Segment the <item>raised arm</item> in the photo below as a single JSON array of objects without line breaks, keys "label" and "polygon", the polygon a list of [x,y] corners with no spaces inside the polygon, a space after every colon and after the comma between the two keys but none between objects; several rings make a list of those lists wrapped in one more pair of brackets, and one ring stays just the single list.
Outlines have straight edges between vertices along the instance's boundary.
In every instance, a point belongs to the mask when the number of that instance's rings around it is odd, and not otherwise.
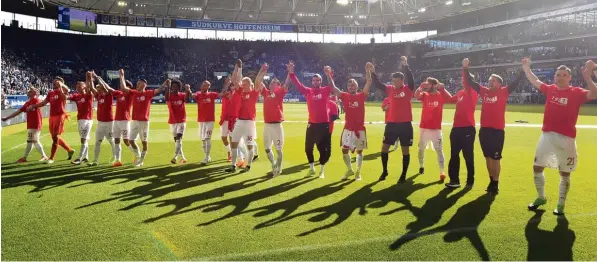
[{"label": "raised arm", "polygon": [[530,65],[531,67],[531,60],[528,58],[524,58],[522,61],[522,67],[528,80],[535,88],[540,89],[540,88],[544,83],[541,81],[539,79],[532,71]]},{"label": "raised arm", "polygon": [[218,95],[219,98],[224,97],[226,93],[230,87],[231,83],[231,79],[230,77],[226,77],[224,81],[223,87]]},{"label": "raised arm", "polygon": [[509,84],[507,88],[509,93],[512,93],[519,88],[520,84],[521,81],[524,76],[524,72],[522,69],[517,72],[517,75],[514,81]]},{"label": "raised arm", "polygon": [[124,74],[124,70],[122,69],[119,70],[120,87],[120,91],[124,92],[125,94],[129,92],[130,92],[130,90],[126,85]]},{"label": "raised arm", "polygon": [[261,67],[260,71],[259,72],[256,77],[255,82],[255,89],[259,92],[261,92],[264,84],[263,83],[263,79],[269,67],[270,66],[266,63],[264,63]]},{"label": "raised arm", "polygon": [[480,89],[481,87],[479,83],[474,80],[469,71],[469,63],[470,63],[468,58],[464,58],[462,63],[463,67],[463,84],[467,87],[471,88],[477,92],[478,93],[480,93]]},{"label": "raised arm", "polygon": [[22,113],[24,111],[18,110],[14,112],[10,115],[1,119],[2,121],[6,121],[15,117]]},{"label": "raised arm", "polygon": [[169,101],[170,91],[171,85],[171,81],[170,79],[166,79],[164,83],[165,83],[166,87],[165,85],[165,100],[168,101]]},{"label": "raised arm", "polygon": [[306,90],[305,86],[299,81],[294,72],[294,68],[295,66],[293,61],[289,61],[289,63],[287,66],[287,70],[289,74],[290,78],[290,79],[296,87],[298,91],[302,94],[305,94]]},{"label": "raised arm", "polygon": [[70,91],[70,90],[66,85],[62,84],[61,85],[61,86],[59,94],[62,98],[63,99],[66,101],[68,99],[68,95]]},{"label": "raised arm", "polygon": [[161,93],[167,88],[166,85],[166,81],[163,81],[165,82],[161,85],[160,86],[160,87],[154,90],[154,96],[155,96]]},{"label": "raised arm", "polygon": [[184,86],[185,90],[185,101],[187,101],[192,97],[191,86],[189,84],[185,84]]},{"label": "raised arm", "polygon": [[369,68],[369,64],[371,64],[371,66],[374,66],[370,63],[367,63],[366,67],[366,71],[365,76],[366,74],[366,80],[365,85],[363,89],[363,92],[367,98],[369,96],[372,82],[371,77],[371,71]]},{"label": "raised arm", "polygon": [[331,88],[332,93],[337,96],[340,97],[341,95],[341,91],[335,84],[334,80],[332,76],[332,70],[330,66],[325,66],[324,68],[324,72],[327,78]]},{"label": "raised arm", "polygon": [[386,90],[386,85],[381,82],[376,75],[374,66],[371,63],[370,69],[371,73],[372,87],[383,91],[384,93]]},{"label": "raised arm", "polygon": [[443,83],[439,83],[441,84],[438,84],[438,88],[442,95],[442,96],[447,103],[454,103],[457,101],[458,97],[454,95],[453,97],[450,93],[450,92],[445,89],[445,85]]},{"label": "raised arm", "polygon": [[401,57],[402,70],[405,76],[406,85],[412,90],[414,91],[414,77],[410,68],[407,62],[407,58],[404,56]]},{"label": "raised arm", "polygon": [[422,92],[424,92],[429,86],[430,85],[426,82],[423,82],[418,88],[415,92],[414,94],[415,98],[420,99],[421,97]]},{"label": "raised arm", "polygon": [[97,91],[94,84],[93,79],[93,75],[92,71],[88,71],[86,74],[86,84],[93,95],[94,96],[98,95],[97,94]]},{"label": "raised arm", "polygon": [[111,93],[115,91],[115,90],[110,87],[101,77],[95,74],[95,72],[92,72],[93,76],[97,79],[100,85],[106,92]]},{"label": "raised arm", "polygon": [[583,71],[583,77],[586,83],[587,87],[589,91],[587,95],[587,99],[592,100],[597,99],[597,88],[596,84],[592,79],[592,75],[593,71],[597,68],[597,64],[594,61],[590,60],[588,61],[587,61],[585,65],[585,69]]},{"label": "raised arm", "polygon": [[290,83],[290,74],[287,74],[287,76],[283,84],[283,89],[285,93],[287,93],[289,89]]},{"label": "raised arm", "polygon": [[239,59],[238,59],[235,64],[235,66],[234,70],[232,74],[232,89],[240,88],[241,87],[242,73],[242,61]]}]

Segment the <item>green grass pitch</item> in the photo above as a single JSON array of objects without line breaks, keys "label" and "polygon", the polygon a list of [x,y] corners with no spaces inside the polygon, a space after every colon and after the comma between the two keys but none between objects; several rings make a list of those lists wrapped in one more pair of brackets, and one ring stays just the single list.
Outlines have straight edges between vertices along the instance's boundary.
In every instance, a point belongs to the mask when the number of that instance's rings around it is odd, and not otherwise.
[{"label": "green grass pitch", "polygon": [[[249,173],[226,174],[225,151],[215,130],[212,153],[213,162],[207,166],[197,164],[203,157],[196,119],[196,105],[189,103],[183,149],[190,162],[184,165],[170,165],[174,145],[167,122],[168,112],[164,105],[152,105],[148,155],[143,168],[131,167],[132,153],[123,147],[124,167],[113,168],[108,165],[110,146],[103,142],[101,163],[98,167],[74,166],[66,161],[66,151],[59,149],[56,163],[50,166],[36,162],[39,156],[34,150],[26,164],[13,164],[22,154],[26,137],[25,124],[6,127],[2,131],[1,215],[2,259],[7,260],[478,260],[484,258],[495,260],[597,260],[597,223],[596,128],[579,128],[577,140],[579,155],[578,170],[573,173],[566,208],[566,219],[558,219],[551,213],[557,203],[559,178],[555,170],[546,170],[546,190],[548,201],[543,213],[529,212],[526,207],[536,196],[532,175],[532,163],[540,132],[539,127],[507,127],[499,196],[492,198],[485,194],[488,177],[480,146],[475,142],[476,185],[473,189],[448,191],[439,183],[435,152],[426,150],[425,175],[418,175],[417,146],[412,147],[408,184],[395,185],[402,168],[400,152],[390,153],[390,175],[386,181],[376,182],[381,172],[380,149],[384,126],[380,124],[367,124],[369,147],[366,151],[362,181],[339,181],[345,170],[339,147],[342,124],[337,123],[334,131],[332,156],[324,179],[304,177],[307,170],[304,143],[307,114],[305,104],[286,104],[284,175],[269,180],[266,175],[270,165],[260,144],[260,158]],[[509,106],[505,122],[526,121],[541,125],[543,106]],[[75,120],[67,122],[64,138],[78,152],[80,144]],[[596,107],[584,106],[578,125],[595,125]],[[367,106],[367,121],[383,121],[383,114],[377,103]],[[48,154],[52,143],[48,136],[46,118],[41,140]],[[451,126],[443,126],[445,142],[446,166],[449,159],[449,134]],[[444,122],[452,123],[453,107],[444,109]],[[421,110],[415,105],[413,112],[416,122],[420,119]],[[257,129],[260,143],[263,125],[259,122]],[[258,120],[262,120],[262,108],[258,104]],[[466,170],[463,162],[460,176],[465,177]],[[415,146],[418,140],[418,128],[415,127]],[[93,153],[93,140],[90,144],[90,157]],[[477,105],[476,120],[480,113]]]}]

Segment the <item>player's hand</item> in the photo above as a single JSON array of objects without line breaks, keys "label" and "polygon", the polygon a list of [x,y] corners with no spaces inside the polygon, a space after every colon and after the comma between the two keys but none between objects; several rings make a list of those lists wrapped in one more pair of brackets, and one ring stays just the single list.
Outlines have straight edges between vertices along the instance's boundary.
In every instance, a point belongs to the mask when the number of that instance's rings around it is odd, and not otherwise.
[{"label": "player's hand", "polygon": [[191,86],[189,84],[185,84],[184,86],[185,90],[190,91],[191,90]]},{"label": "player's hand", "polygon": [[170,79],[166,79],[163,84],[164,85],[167,87],[170,87],[171,83],[171,80]]},{"label": "player's hand", "polygon": [[330,66],[325,66],[324,68],[324,72],[326,76],[331,77],[331,74],[332,70]]},{"label": "player's hand", "polygon": [[91,71],[87,71],[86,74],[86,78],[87,80],[91,79],[92,75],[92,72]]},{"label": "player's hand", "polygon": [[290,73],[294,73],[294,69],[295,65],[293,61],[289,61],[289,63],[287,65],[287,71]]},{"label": "player's hand", "polygon": [[431,86],[432,85],[427,82],[422,82],[424,83],[421,83],[420,87],[423,91],[427,91]]},{"label": "player's hand", "polygon": [[266,72],[268,71],[269,67],[270,66],[266,63],[264,63],[263,65],[262,63],[261,70],[261,71]]},{"label": "player's hand", "polygon": [[370,72],[375,72],[375,67],[371,62],[367,62],[366,66],[366,70]]},{"label": "player's hand", "polygon": [[98,77],[95,72],[94,70],[91,71],[91,75],[93,78],[97,78]]},{"label": "player's hand", "polygon": [[121,69],[119,71],[119,75],[122,79],[124,76],[124,71],[125,70]]},{"label": "player's hand", "polygon": [[585,63],[585,68],[588,69],[590,70],[588,71],[595,71],[593,70],[597,69],[597,63],[593,62],[595,61],[589,60]]},{"label": "player's hand", "polygon": [[469,67],[470,62],[468,58],[464,58],[462,62],[463,68],[465,68],[465,69]]},{"label": "player's hand", "polygon": [[522,59],[522,67],[525,69],[530,69],[531,63],[532,63],[530,59],[531,58],[526,58],[526,57]]},{"label": "player's hand", "polygon": [[401,64],[402,66],[406,66],[408,65],[407,62],[407,57],[405,56],[401,56]]},{"label": "player's hand", "polygon": [[241,59],[237,59],[236,64],[235,62],[235,67],[240,68],[242,68],[242,61]]}]

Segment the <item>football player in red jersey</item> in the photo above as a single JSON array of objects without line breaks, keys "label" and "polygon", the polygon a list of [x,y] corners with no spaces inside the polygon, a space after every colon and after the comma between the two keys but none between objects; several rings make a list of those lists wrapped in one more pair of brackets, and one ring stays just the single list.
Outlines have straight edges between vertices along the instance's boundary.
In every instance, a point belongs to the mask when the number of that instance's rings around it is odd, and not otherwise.
[{"label": "football player in red jersey", "polygon": [[428,77],[415,92],[415,97],[422,102],[422,108],[421,121],[419,126],[420,130],[420,137],[418,147],[418,155],[420,167],[419,174],[424,174],[424,158],[425,150],[430,142],[437,154],[438,165],[440,170],[440,180],[444,181],[445,177],[444,168],[443,137],[441,128],[443,108],[444,102],[442,94],[439,91],[440,88],[444,88],[444,85],[434,78]]},{"label": "football player in red jersey", "polygon": [[379,81],[374,71],[372,71],[372,83],[374,87],[380,90],[385,90],[390,100],[389,118],[384,131],[384,140],[382,145],[381,154],[382,165],[383,171],[379,179],[380,181],[385,180],[388,174],[387,164],[388,162],[388,153],[390,146],[399,141],[401,145],[403,157],[402,162],[402,173],[397,183],[405,183],[410,160],[410,154],[409,149],[413,142],[412,113],[412,98],[414,91],[414,78],[407,62],[407,58],[402,55],[401,60],[402,72],[397,72],[392,75],[392,81],[391,85],[385,85]]},{"label": "football player in red jersey", "polygon": [[522,61],[523,69],[527,78],[532,85],[546,95],[546,100],[542,131],[536,151],[534,162],[534,180],[538,195],[535,201],[527,207],[531,210],[535,210],[540,206],[546,204],[547,200],[544,190],[545,180],[543,171],[545,167],[558,168],[560,173],[559,198],[556,208],[553,213],[557,215],[563,215],[566,199],[570,186],[570,174],[576,169],[578,158],[575,139],[576,135],[576,125],[580,107],[583,103],[597,98],[597,87],[590,77],[597,66],[592,60],[587,61],[582,74],[587,86],[588,90],[578,87],[570,86],[571,77],[571,70],[565,66],[558,67],[554,76],[554,84],[548,85],[539,80],[536,75],[531,71],[531,60],[525,57]]},{"label": "football player in red jersey", "polygon": [[[262,94],[264,98],[263,104],[264,118],[264,135],[263,135],[265,150],[269,161],[272,167],[271,176],[275,177],[281,174],[282,168],[283,155],[282,151],[284,143],[284,132],[282,124],[284,120],[283,109],[283,104],[284,96],[288,93],[289,83],[290,80],[288,75],[283,86],[280,85],[280,81],[276,78],[272,79],[268,88],[263,83],[263,79],[269,67],[265,65],[256,77],[255,86],[262,86]],[[274,161],[274,155],[271,149],[273,143],[277,152],[277,159]]]},{"label": "football player in red jersey", "polygon": [[39,140],[41,131],[42,123],[42,118],[41,109],[37,108],[30,108],[30,106],[40,103],[42,101],[38,98],[39,92],[36,88],[31,86],[28,91],[27,95],[29,99],[20,109],[16,111],[12,114],[6,117],[2,118],[2,121],[6,121],[24,112],[26,113],[27,127],[27,145],[25,151],[24,156],[16,161],[18,163],[22,163],[27,162],[27,158],[32,149],[33,146],[35,146],[36,150],[40,153],[42,157],[39,161],[44,161],[48,160],[48,159]]},{"label": "football player in red jersey", "polygon": [[[228,172],[235,172],[237,167],[233,164],[236,162],[239,143],[243,138],[247,146],[248,154],[246,158],[247,163],[244,171],[246,172],[250,170],[254,152],[253,150],[254,138],[256,135],[255,131],[256,105],[262,86],[255,87],[251,79],[247,77],[242,78],[242,63],[239,59],[236,64],[232,77],[232,87],[234,90],[233,97],[240,97],[240,105],[238,119],[235,124],[231,140],[232,162],[232,166],[225,171]],[[263,63],[261,71],[267,70],[268,65]]]},{"label": "football player in red jersey", "polygon": [[75,152],[60,136],[64,131],[64,124],[68,117],[65,110],[65,106],[68,94],[71,90],[64,84],[64,80],[60,77],[56,77],[53,82],[54,89],[50,91],[43,101],[34,105],[30,105],[30,109],[31,111],[37,108],[44,106],[49,103],[50,107],[49,129],[53,142],[50,157],[46,163],[50,164],[54,163],[54,158],[59,145],[68,152],[68,160],[71,160]]},{"label": "football player in red jersey", "polygon": [[221,111],[219,124],[220,128],[221,139],[227,151],[228,155],[228,161],[231,162],[231,151],[229,143],[229,137],[231,133],[230,130],[229,118],[230,118],[228,113],[229,109],[230,100],[232,95],[232,91],[230,89],[231,81],[231,77],[225,77],[222,91],[225,91],[223,95],[221,101]]},{"label": "football player in red jersey", "polygon": [[496,195],[499,191],[498,186],[499,178],[501,167],[500,161],[502,157],[502,153],[505,137],[505,118],[506,106],[509,95],[517,89],[524,73],[521,69],[516,79],[507,86],[502,86],[504,80],[498,75],[492,74],[488,81],[488,87],[482,86],[473,79],[470,74],[468,68],[470,63],[467,57],[463,61],[464,77],[464,82],[480,95],[482,103],[479,137],[481,147],[486,160],[487,169],[489,174],[490,182],[486,190],[490,194]]},{"label": "football player in red jersey", "polygon": [[187,162],[183,152],[182,142],[182,138],[186,129],[186,107],[185,109],[186,101],[192,96],[189,84],[185,84],[184,87],[185,92],[181,92],[183,85],[180,80],[171,80],[173,81],[166,80],[167,91],[165,95],[169,111],[168,123],[170,124],[170,129],[175,141],[175,153],[173,158],[170,162],[174,165],[180,155],[181,159],[180,163],[183,164]]},{"label": "football player in red jersey", "polygon": [[[385,97],[383,101],[381,107],[384,112],[384,123],[387,125],[389,122],[389,115],[390,103],[390,99],[389,97]],[[394,144],[392,149],[390,149],[390,151],[394,151],[398,149],[399,141],[400,140],[396,140],[396,141]]]},{"label": "football player in red jersey", "polygon": [[307,156],[310,167],[308,172],[308,176],[315,175],[314,159],[313,150],[315,144],[320,154],[320,178],[325,178],[324,169],[325,165],[329,160],[331,152],[331,144],[330,121],[328,109],[328,103],[330,99],[331,88],[328,86],[321,86],[322,80],[321,75],[315,74],[312,78],[312,87],[305,87],[298,79],[294,72],[294,62],[290,61],[287,67],[291,80],[298,90],[306,99],[309,116],[305,142],[305,152]]},{"label": "football player in red jersey", "polygon": [[367,148],[367,141],[365,125],[365,102],[369,94],[371,83],[371,68],[374,66],[370,63],[366,64],[366,82],[363,90],[359,93],[358,82],[354,79],[349,79],[347,85],[347,92],[342,92],[335,84],[332,75],[332,71],[330,67],[326,67],[324,71],[332,88],[333,93],[339,97],[342,101],[345,113],[345,124],[341,138],[341,144],[344,162],[347,168],[346,174],[342,177],[343,181],[356,173],[352,169],[350,151],[355,148],[357,153],[356,161],[357,165],[356,176],[356,180],[361,180],[361,171],[363,159],[363,150]]},{"label": "football player in red jersey", "polygon": [[[95,137],[96,141],[94,149],[94,161],[88,164],[91,166],[97,166],[101,149],[101,144],[104,138],[105,138],[111,146],[112,152],[111,164],[116,158],[114,140],[112,134],[113,124],[114,118],[112,110],[114,97],[111,92],[112,90],[104,80],[92,71],[92,76],[89,80],[88,86],[94,86],[93,78],[95,78],[100,83],[96,86],[94,96],[95,96],[97,103],[97,119],[98,123],[96,128]],[[91,92],[94,92],[93,88]]]},{"label": "football player in red jersey", "polygon": [[86,72],[86,82],[78,81],[76,84],[77,93],[72,94],[68,96],[68,100],[75,102],[77,107],[77,113],[78,129],[81,141],[81,148],[78,157],[70,163],[77,165],[81,164],[83,162],[88,162],[88,148],[89,150],[88,141],[90,136],[93,120],[93,111],[92,107],[93,101],[93,93],[96,92],[94,87],[86,84],[90,81],[91,76],[91,72]]},{"label": "football player in red jersey", "polygon": [[206,80],[202,82],[199,91],[194,94],[193,97],[197,103],[198,114],[197,119],[199,126],[199,136],[202,141],[203,149],[205,156],[201,163],[204,164],[211,162],[210,152],[211,150],[211,136],[212,136],[215,118],[215,99],[225,96],[226,90],[224,87],[220,93],[208,91],[212,84]]}]

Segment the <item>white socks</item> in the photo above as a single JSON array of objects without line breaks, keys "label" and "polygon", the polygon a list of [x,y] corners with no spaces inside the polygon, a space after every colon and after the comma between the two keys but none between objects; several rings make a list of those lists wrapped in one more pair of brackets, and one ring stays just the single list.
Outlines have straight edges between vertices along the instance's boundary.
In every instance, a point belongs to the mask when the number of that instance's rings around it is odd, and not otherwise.
[{"label": "white socks", "polygon": [[310,167],[311,170],[315,170],[314,164],[315,165],[314,163],[309,163]]},{"label": "white socks", "polygon": [[183,152],[182,141],[182,139],[177,139],[175,142],[175,158],[179,156],[180,155],[182,159],[186,159]]},{"label": "white socks", "polygon": [[231,153],[231,149],[229,144],[225,146],[227,152],[230,153]]},{"label": "white socks", "polygon": [[231,149],[231,160],[232,166],[236,166],[237,159],[238,153],[238,148],[235,148]]},{"label": "white socks", "polygon": [[144,160],[146,156],[147,152],[148,151],[141,151],[139,163],[142,163]]},{"label": "white socks", "polygon": [[138,159],[140,156],[139,148],[137,147],[138,148],[133,148],[131,144],[129,144],[128,148],[130,149],[134,156],[134,157]]},{"label": "white socks", "polygon": [[205,157],[206,159],[210,157],[211,145],[211,140],[203,140],[203,148],[205,155]]},{"label": "white socks", "polygon": [[570,186],[570,176],[560,176],[559,194],[558,205],[564,206],[565,204],[566,199]]},{"label": "white socks", "polygon": [[534,172],[534,182],[538,193],[538,197],[544,199],[545,199],[545,192],[544,188],[545,184],[545,180],[544,173],[542,172]]},{"label": "white socks", "polygon": [[258,155],[258,148],[257,143],[258,142],[254,141],[253,150],[253,155]]},{"label": "white socks", "polygon": [[363,157],[362,153],[358,153],[356,158],[357,170],[359,173],[361,170],[361,169],[363,161]]},{"label": "white socks", "polygon": [[425,147],[420,144],[419,143],[418,155],[419,163],[421,168],[425,167],[424,166],[424,161]]},{"label": "white socks", "polygon": [[343,159],[345,164],[347,168],[347,170],[353,171],[351,170],[353,170],[351,164],[351,160],[350,153],[346,153],[348,154],[343,154]]},{"label": "white socks", "polygon": [[250,150],[248,150],[247,162],[247,166],[250,166],[251,165],[253,160],[254,152],[253,148]]},{"label": "white socks", "polygon": [[120,143],[116,143],[115,146],[115,155],[116,161],[120,162],[121,160],[121,154],[122,150],[121,145]]},{"label": "white socks", "polygon": [[283,154],[281,150],[277,150],[277,158],[276,165],[278,169],[279,170],[281,171],[282,170],[282,166]]},{"label": "white socks", "polygon": [[101,149],[101,145],[102,141],[101,140],[97,140],[94,149],[94,162],[98,162],[99,156]]},{"label": "white socks", "polygon": [[276,163],[274,161],[274,156],[272,151],[270,150],[272,149],[265,149],[267,157],[270,162],[272,166],[275,166]]},{"label": "white socks", "polygon": [[87,158],[88,158],[88,142],[86,141],[85,143],[81,144],[79,159],[81,160]]},{"label": "white socks", "polygon": [[440,150],[436,150],[438,162],[439,168],[440,169],[440,173],[444,173],[444,165],[445,159],[444,154],[442,149],[438,149]]},{"label": "white socks", "polygon": [[25,160],[26,159],[32,150],[33,144],[33,143],[28,141],[27,144],[24,155]]},{"label": "white socks", "polygon": [[34,145],[36,149],[42,156],[43,157],[47,157],[43,149],[42,145],[38,140]]}]

